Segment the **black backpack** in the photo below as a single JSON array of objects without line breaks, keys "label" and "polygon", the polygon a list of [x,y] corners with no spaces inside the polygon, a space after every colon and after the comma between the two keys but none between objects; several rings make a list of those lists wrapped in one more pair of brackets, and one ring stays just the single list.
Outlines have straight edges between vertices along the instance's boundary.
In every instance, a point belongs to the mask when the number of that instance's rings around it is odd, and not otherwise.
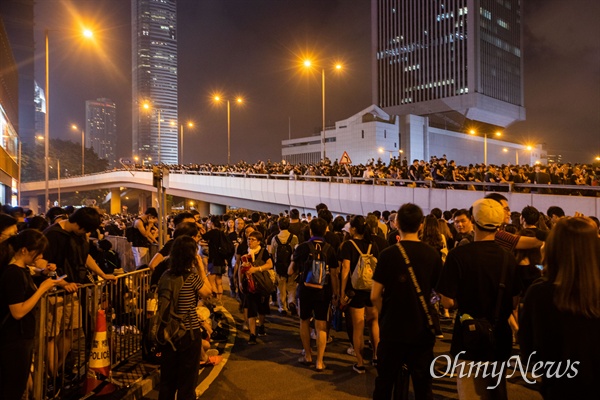
[{"label": "black backpack", "polygon": [[232,242],[223,231],[219,231],[219,234],[218,253],[221,258],[229,263],[230,263],[232,258],[234,254],[234,247]]},{"label": "black backpack", "polygon": [[282,243],[279,238],[280,237],[274,236],[277,243],[277,246],[275,254],[275,270],[278,275],[284,277],[288,277],[288,268],[291,262],[293,251],[292,247],[290,244],[294,236],[293,234],[290,234],[286,242]]}]

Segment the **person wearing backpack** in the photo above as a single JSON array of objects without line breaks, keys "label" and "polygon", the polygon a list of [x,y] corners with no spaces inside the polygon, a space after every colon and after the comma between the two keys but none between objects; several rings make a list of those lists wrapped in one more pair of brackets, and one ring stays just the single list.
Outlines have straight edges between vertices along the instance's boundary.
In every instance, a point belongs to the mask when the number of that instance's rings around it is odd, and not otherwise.
[{"label": "person wearing backpack", "polygon": [[298,246],[294,252],[293,259],[288,271],[289,275],[300,274],[301,279],[299,283],[298,292],[300,311],[300,335],[305,355],[299,358],[299,362],[306,365],[312,364],[310,328],[310,320],[314,315],[317,337],[317,354],[315,366],[318,373],[326,368],[323,360],[327,339],[327,318],[332,297],[338,290],[337,280],[330,278],[329,271],[338,267],[335,251],[332,246],[325,242],[324,238],[327,228],[327,222],[321,218],[313,218],[309,224],[311,238]]},{"label": "person wearing backpack", "polygon": [[[373,350],[373,354],[376,355],[379,341],[379,329],[377,309],[373,307],[370,296],[372,281],[373,270],[375,269],[379,250],[371,240],[371,234],[366,224],[363,216],[357,215],[350,220],[350,233],[351,239],[342,243],[338,258],[342,265],[341,277],[340,299],[342,307],[348,305],[353,327],[353,336],[352,340],[357,361],[353,366],[353,370],[359,374],[366,373],[363,356],[365,319],[369,325]],[[375,366],[378,359],[374,356],[372,362]],[[351,298],[347,295],[353,292],[355,293]],[[359,274],[359,270],[364,272]]]},{"label": "person wearing backpack", "polygon": [[[169,268],[161,278],[159,282],[159,312],[161,308],[161,303],[166,297],[169,302],[176,301],[175,315],[181,316],[185,332],[179,340],[173,343],[166,343],[161,346],[161,372],[159,393],[158,400],[173,400],[177,394],[178,399],[196,399],[195,389],[200,365],[202,341],[200,324],[196,310],[198,301],[211,295],[210,285],[205,284],[206,278],[197,274],[198,267],[197,242],[189,236],[181,236],[173,241],[172,253],[178,256],[169,258]],[[166,281],[179,278],[183,276],[183,284],[179,289],[177,298],[167,298],[173,291],[164,293],[160,289],[168,286]]]},{"label": "person wearing backpack", "polygon": [[298,244],[298,237],[290,233],[288,229],[290,222],[289,218],[285,217],[280,217],[277,222],[279,229],[279,233],[271,240],[271,256],[273,257],[277,279],[277,288],[278,310],[281,315],[287,315],[288,310],[292,316],[297,314],[296,297],[296,288],[295,275],[289,275],[288,270],[294,250]]}]

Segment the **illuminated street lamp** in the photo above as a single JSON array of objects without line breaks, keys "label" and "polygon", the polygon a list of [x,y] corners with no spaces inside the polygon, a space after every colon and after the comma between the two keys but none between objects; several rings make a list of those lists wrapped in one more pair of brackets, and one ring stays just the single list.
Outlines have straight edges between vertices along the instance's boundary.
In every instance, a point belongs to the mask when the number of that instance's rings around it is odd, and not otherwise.
[{"label": "illuminated street lamp", "polygon": [[[227,164],[231,164],[230,154],[231,146],[231,129],[230,106],[230,99],[224,99],[219,95],[215,95],[213,99],[218,103],[221,101],[225,101],[227,104]],[[235,102],[239,104],[243,104],[243,99],[240,97],[236,97]]]},{"label": "illuminated street lamp", "polygon": [[[484,133],[483,135],[484,141],[484,164],[487,165],[487,152],[488,154],[487,147],[487,143],[488,133]],[[477,132],[473,129],[468,132],[472,135],[475,135]],[[498,137],[502,136],[501,135],[501,132],[498,131],[493,134]]]},{"label": "illuminated street lamp", "polygon": [[[322,88],[322,122],[321,145],[321,158],[323,161],[326,157],[326,138],[325,131],[326,127],[325,108],[325,68],[321,68]],[[306,59],[303,63],[304,67],[308,69],[313,68],[313,61]],[[344,68],[341,63],[335,63],[333,67],[335,71],[340,71]]]},{"label": "illuminated street lamp", "polygon": [[[184,124],[181,124],[180,129],[180,163],[183,163],[183,155],[184,135]],[[188,122],[187,125],[189,128],[193,128],[194,126],[195,125],[191,122]]]},{"label": "illuminated street lamp", "polygon": [[[84,163],[85,151],[85,133],[83,129],[81,129],[81,171],[82,177],[85,173]],[[78,130],[78,126],[74,123],[71,128],[76,131]]]},{"label": "illuminated street lamp", "polygon": [[[45,150],[44,154],[45,174],[45,211],[49,210],[49,130],[50,98],[50,91],[49,54],[49,29],[45,29],[45,84],[46,106],[45,120],[44,143]],[[92,31],[88,29],[84,29],[83,36],[89,39],[93,37]]]}]

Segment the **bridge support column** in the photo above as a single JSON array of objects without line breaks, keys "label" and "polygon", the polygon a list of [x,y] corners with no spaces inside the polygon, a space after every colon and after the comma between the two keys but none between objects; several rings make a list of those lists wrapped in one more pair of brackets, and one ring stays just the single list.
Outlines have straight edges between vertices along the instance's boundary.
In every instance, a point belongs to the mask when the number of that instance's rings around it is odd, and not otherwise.
[{"label": "bridge support column", "polygon": [[210,213],[210,203],[203,201],[197,200],[193,199],[195,200],[186,200],[188,205],[189,203],[190,207],[192,207],[197,210],[202,217],[208,216]]},{"label": "bridge support column", "polygon": [[210,203],[210,214],[215,215],[221,215],[226,213],[227,209],[225,205]]},{"label": "bridge support column", "polygon": [[[37,215],[40,211],[39,207],[39,203],[38,196],[32,196],[28,198],[28,208],[33,211],[33,213]],[[19,205],[22,206],[22,204]]]},{"label": "bridge support column", "polygon": [[147,200],[147,196],[146,192],[142,191],[140,191],[138,199],[138,204],[139,212],[140,214],[144,212],[148,207]]},{"label": "bridge support column", "polygon": [[122,212],[121,208],[121,204],[120,189],[118,188],[112,188],[111,191],[110,210],[110,214],[114,215],[115,214],[119,214]]}]

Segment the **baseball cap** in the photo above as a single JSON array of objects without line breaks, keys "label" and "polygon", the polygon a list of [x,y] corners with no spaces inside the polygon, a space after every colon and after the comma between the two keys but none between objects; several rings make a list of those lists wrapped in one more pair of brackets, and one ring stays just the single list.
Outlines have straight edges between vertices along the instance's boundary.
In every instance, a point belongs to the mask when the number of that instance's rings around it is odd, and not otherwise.
[{"label": "baseball cap", "polygon": [[473,219],[478,226],[484,229],[495,229],[499,227],[504,223],[505,217],[504,209],[498,201],[490,199],[479,199],[473,203],[472,207],[473,209]]}]

